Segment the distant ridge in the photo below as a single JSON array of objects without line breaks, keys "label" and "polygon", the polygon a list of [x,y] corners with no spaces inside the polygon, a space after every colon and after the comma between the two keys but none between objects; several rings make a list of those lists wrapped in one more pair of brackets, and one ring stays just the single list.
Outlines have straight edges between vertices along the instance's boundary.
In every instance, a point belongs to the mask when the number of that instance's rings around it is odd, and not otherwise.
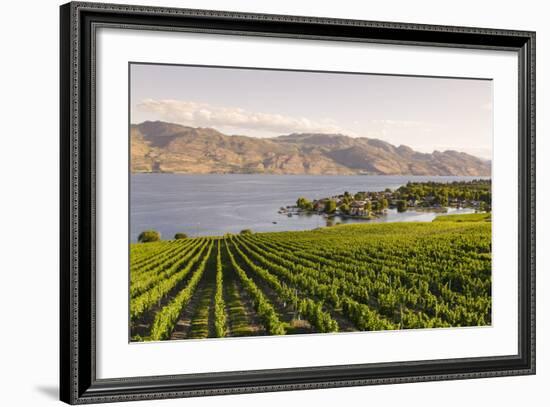
[{"label": "distant ridge", "polygon": [[431,154],[417,152],[407,146],[396,146],[378,139],[354,138],[339,134],[293,134],[270,138],[258,138],[243,136],[229,136],[211,128],[197,128],[159,121],[148,121],[131,126],[131,169],[132,173],[147,172],[159,172],[201,174],[217,173],[264,174],[350,175],[355,174],[386,175],[473,176],[491,176],[491,162],[465,153],[454,151],[435,151]]}]

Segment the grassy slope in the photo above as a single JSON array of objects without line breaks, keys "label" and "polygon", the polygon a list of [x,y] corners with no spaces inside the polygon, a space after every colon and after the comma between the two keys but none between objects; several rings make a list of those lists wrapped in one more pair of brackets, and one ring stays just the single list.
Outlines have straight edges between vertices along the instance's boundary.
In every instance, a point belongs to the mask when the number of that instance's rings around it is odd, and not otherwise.
[{"label": "grassy slope", "polygon": [[491,222],[491,213],[475,213],[473,214],[469,214],[447,215],[437,216],[434,220],[434,222],[482,222],[480,221]]}]

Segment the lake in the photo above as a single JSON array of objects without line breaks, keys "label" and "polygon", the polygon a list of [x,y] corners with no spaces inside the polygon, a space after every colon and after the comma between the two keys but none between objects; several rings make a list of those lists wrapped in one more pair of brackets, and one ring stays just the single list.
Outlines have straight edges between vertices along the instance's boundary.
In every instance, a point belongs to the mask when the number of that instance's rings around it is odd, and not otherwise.
[{"label": "lake", "polygon": [[[288,216],[277,212],[281,206],[294,205],[301,195],[311,200],[341,194],[345,191],[352,193],[360,191],[381,191],[387,188],[394,189],[410,181],[415,182],[435,181],[440,182],[465,181],[485,177],[415,176],[333,176],[234,174],[191,175],[175,174],[155,174],[132,174],[130,178],[130,236],[133,243],[144,229],[154,229],[160,232],[163,239],[171,239],[176,232],[184,232],[190,236],[221,235],[228,233],[237,233],[246,228],[256,232],[267,232],[309,230],[326,225],[327,220],[319,215]],[[388,215],[375,220],[344,219],[336,218],[334,222],[353,223],[422,221],[431,222],[437,214],[411,211],[400,213],[389,209]],[[450,209],[448,213],[472,213],[471,209]]]}]

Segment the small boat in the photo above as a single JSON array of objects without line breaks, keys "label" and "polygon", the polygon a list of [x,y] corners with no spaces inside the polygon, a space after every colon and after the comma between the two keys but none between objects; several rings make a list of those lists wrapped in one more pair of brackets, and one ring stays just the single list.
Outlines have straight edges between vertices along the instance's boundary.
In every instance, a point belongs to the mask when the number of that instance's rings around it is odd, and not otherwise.
[{"label": "small boat", "polygon": [[275,221],[271,222],[274,224],[277,224],[277,222]]}]

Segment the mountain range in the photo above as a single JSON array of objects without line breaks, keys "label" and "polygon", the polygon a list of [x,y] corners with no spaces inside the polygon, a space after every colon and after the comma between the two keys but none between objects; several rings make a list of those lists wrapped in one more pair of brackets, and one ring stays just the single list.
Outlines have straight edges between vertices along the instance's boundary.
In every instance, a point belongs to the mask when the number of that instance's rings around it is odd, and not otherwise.
[{"label": "mountain range", "polygon": [[373,175],[491,176],[491,162],[465,153],[451,150],[420,153],[405,145],[395,146],[382,140],[362,137],[354,138],[339,134],[307,133],[293,134],[270,138],[259,138],[237,135],[227,135],[211,128],[197,128],[159,121],[147,121],[131,125],[131,169],[132,173],[155,172],[201,174],[212,173],[342,175],[362,174]]}]

